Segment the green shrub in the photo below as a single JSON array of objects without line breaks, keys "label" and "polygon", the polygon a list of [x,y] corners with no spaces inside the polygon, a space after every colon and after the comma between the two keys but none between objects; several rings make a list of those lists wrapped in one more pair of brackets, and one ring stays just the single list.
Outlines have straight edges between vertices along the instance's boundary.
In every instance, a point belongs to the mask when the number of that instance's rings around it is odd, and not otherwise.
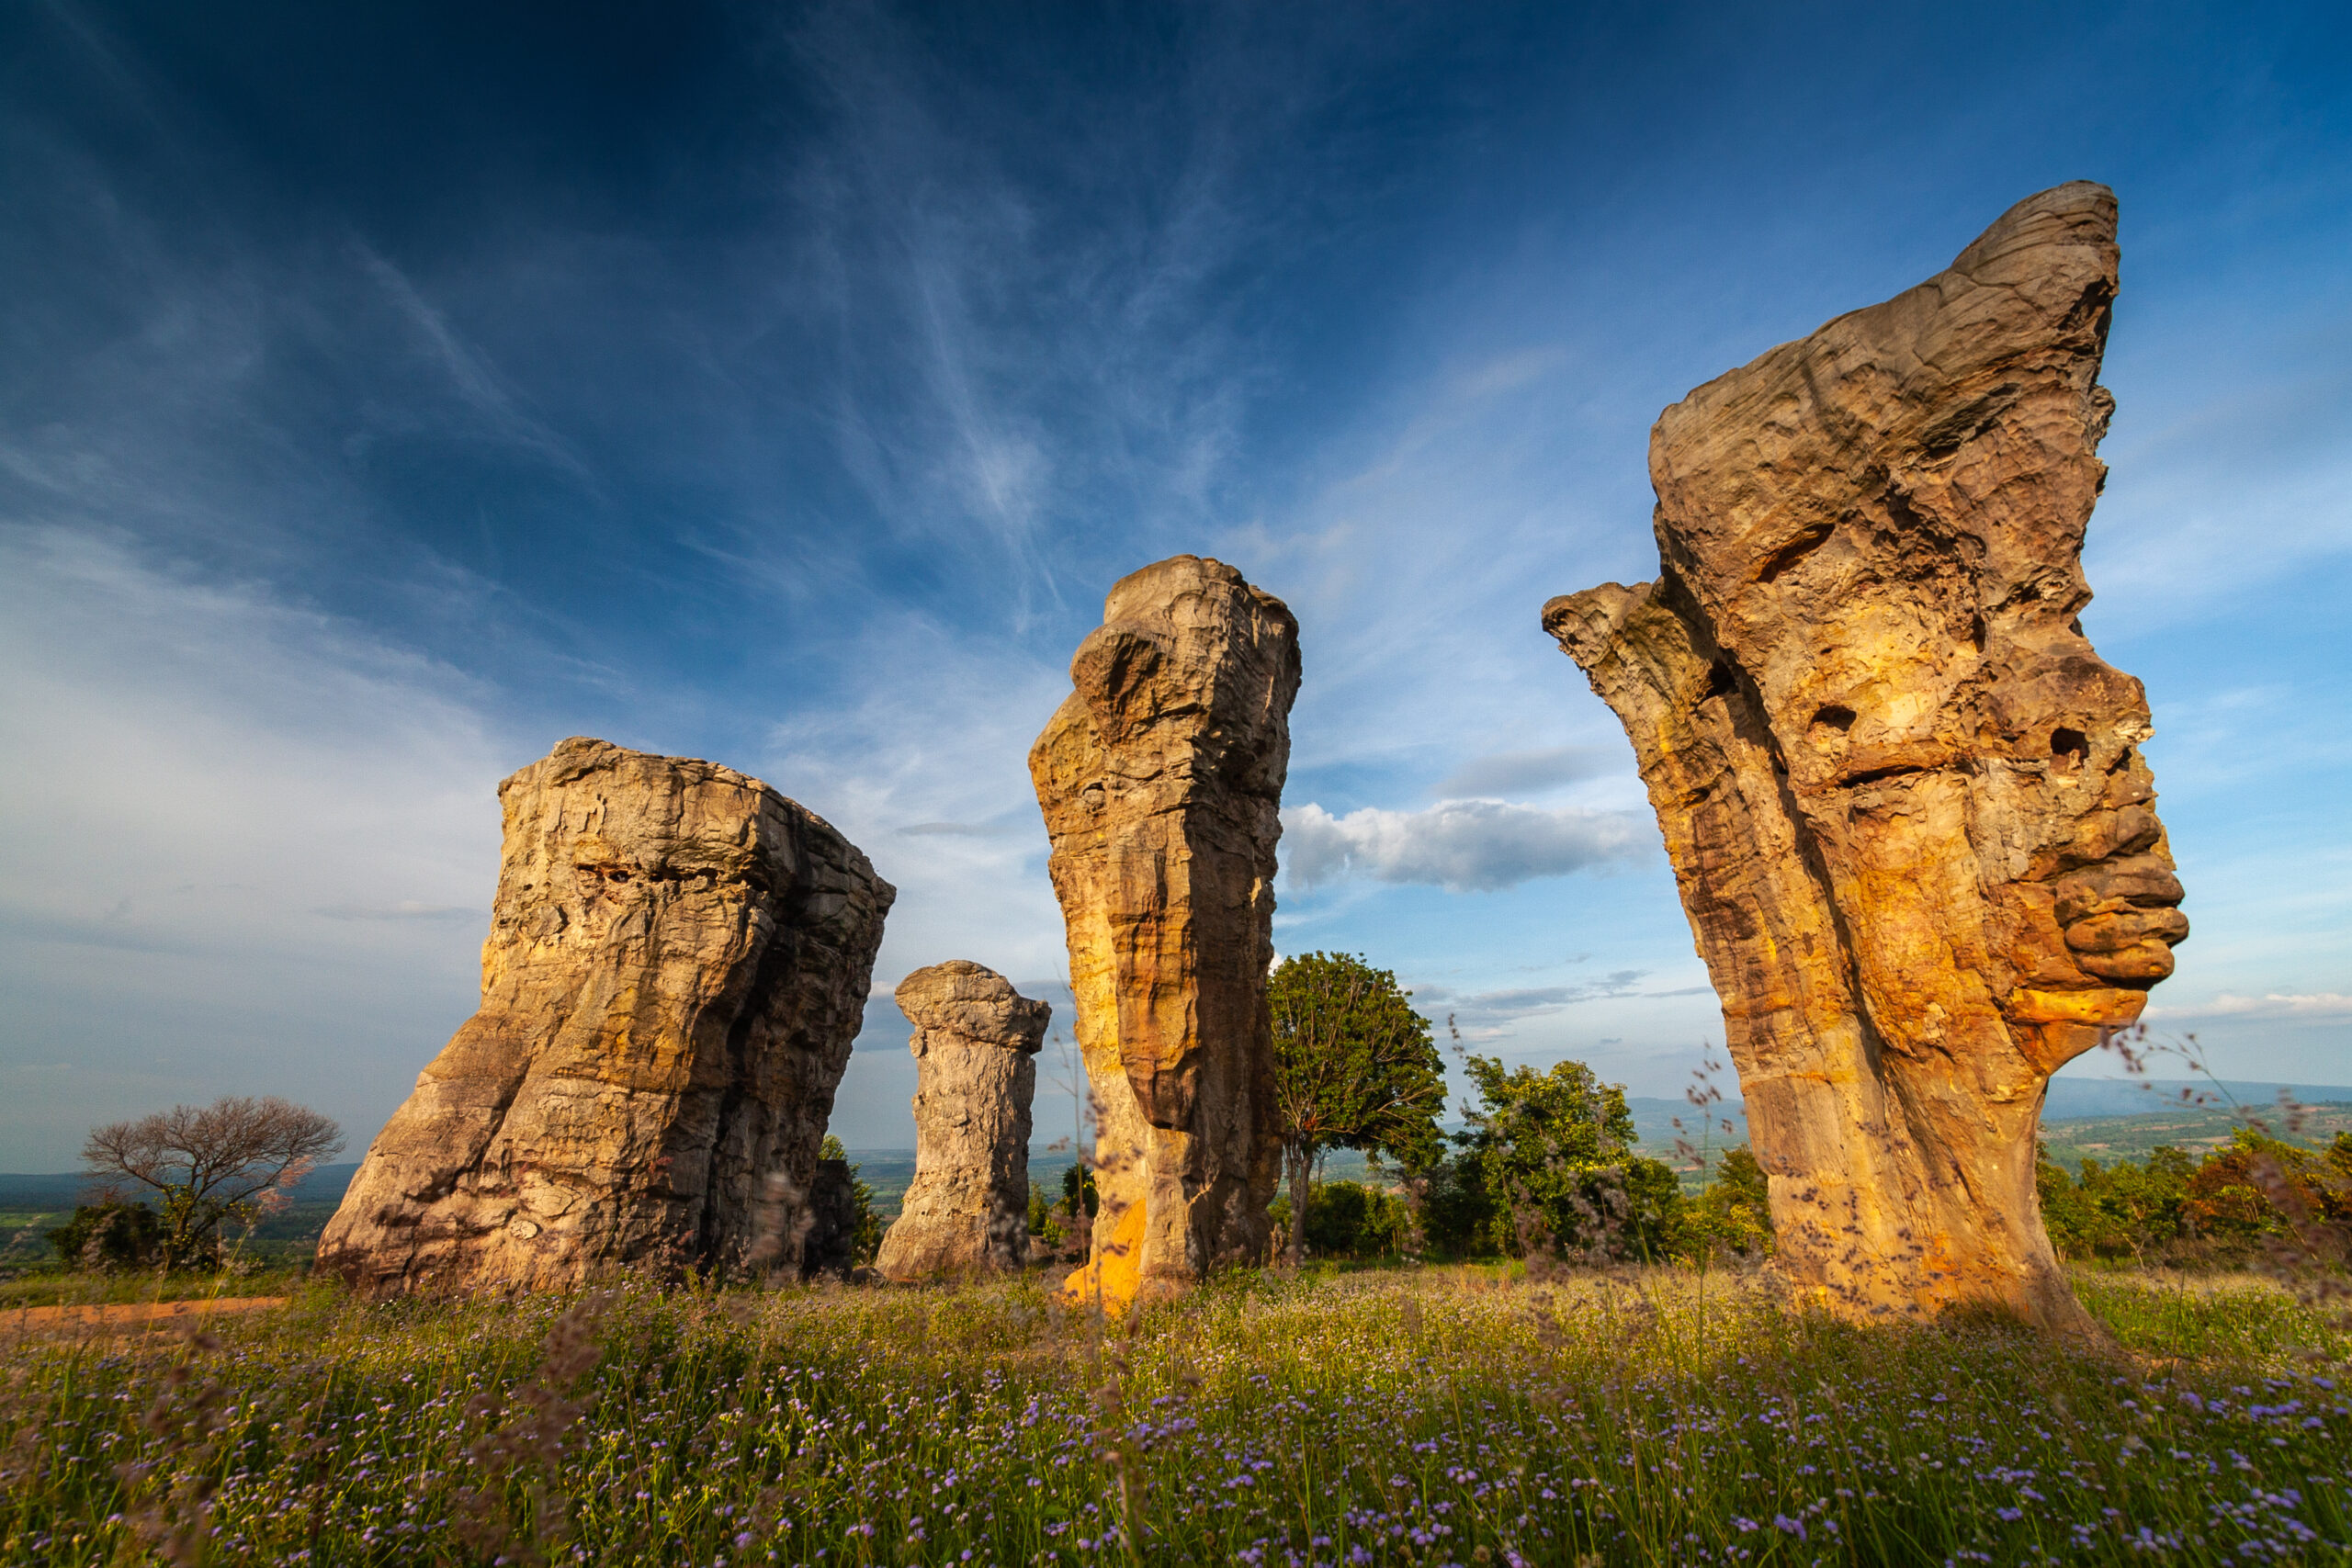
[{"label": "green shrub", "polygon": [[162,1263],[165,1239],[158,1214],[147,1205],[108,1198],[97,1204],[78,1206],[66,1225],[46,1231],[47,1238],[66,1267],[98,1271],[151,1268]]},{"label": "green shrub", "polygon": [[1068,1167],[1063,1174],[1061,1213],[1070,1220],[1077,1220],[1081,1213],[1090,1219],[1098,1213],[1099,1198],[1090,1168],[1081,1162]]},{"label": "green shrub", "polygon": [[1603,1085],[1587,1065],[1564,1060],[1544,1073],[1474,1055],[1465,1064],[1482,1099],[1466,1129],[1452,1140],[1461,1147],[1459,1181],[1476,1180],[1484,1203],[1464,1203],[1455,1222],[1482,1206],[1470,1250],[1517,1257],[1549,1256],[1584,1260],[1622,1259],[1661,1260],[1685,1251],[1690,1240],[1679,1179],[1665,1163],[1632,1154],[1634,1128],[1622,1086]]},{"label": "green shrub", "polygon": [[1751,1149],[1744,1144],[1721,1154],[1710,1182],[1688,1207],[1690,1250],[1754,1258],[1770,1254],[1774,1244],[1767,1178]]},{"label": "green shrub", "polygon": [[[1314,1256],[1328,1258],[1371,1258],[1401,1255],[1407,1248],[1410,1233],[1410,1213],[1403,1197],[1353,1181],[1317,1182],[1310,1189],[1306,1231],[1306,1245]],[[1287,1199],[1278,1200],[1279,1224],[1287,1227]]]},{"label": "green shrub", "polygon": [[2324,1153],[2303,1148],[2242,1126],[2228,1144],[2195,1162],[2179,1147],[2157,1146],[2144,1162],[2083,1160],[2073,1176],[2038,1149],[2036,1186],[2045,1228],[2061,1256],[2189,1266],[2228,1266],[2246,1261],[2266,1239],[2281,1235],[2289,1227],[2273,1192],[2316,1218],[2339,1222],[2352,1215],[2352,1135],[2339,1134]]}]

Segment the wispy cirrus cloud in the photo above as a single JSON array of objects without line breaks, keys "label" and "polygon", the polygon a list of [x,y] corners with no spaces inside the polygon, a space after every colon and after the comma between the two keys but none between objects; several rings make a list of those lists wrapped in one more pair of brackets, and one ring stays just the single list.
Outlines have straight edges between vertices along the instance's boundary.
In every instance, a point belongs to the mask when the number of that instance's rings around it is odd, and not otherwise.
[{"label": "wispy cirrus cloud", "polygon": [[0,1108],[0,1139],[37,1168],[70,1164],[76,1127],[161,1103],[268,1089],[314,1102],[365,1136],[474,1002],[477,947],[497,861],[496,780],[524,759],[484,712],[483,692],[444,663],[251,581],[225,581],[117,536],[17,525],[0,535],[0,978],[27,1028],[0,1043],[0,1065],[66,1052],[85,1069],[72,1098]]},{"label": "wispy cirrus cloud", "polygon": [[1455,799],[1411,813],[1369,807],[1336,817],[1313,802],[1283,812],[1283,859],[1288,876],[1308,888],[1351,875],[1396,884],[1427,884],[1457,892],[1499,890],[1526,881],[1634,861],[1651,849],[1650,828],[1634,813],[1569,807],[1547,810],[1494,801]]},{"label": "wispy cirrus cloud", "polygon": [[1633,996],[1649,971],[1630,969],[1615,971],[1597,980],[1576,985],[1463,992],[1441,986],[1414,987],[1413,996],[1426,1008],[1442,1007],[1457,1018],[1487,1023],[1506,1021],[1589,1000]]},{"label": "wispy cirrus cloud", "polygon": [[[1510,1037],[1522,1021],[1553,1017],[1583,1003],[1625,999],[1665,999],[1713,994],[1705,986],[1647,990],[1641,987],[1652,971],[1623,968],[1591,981],[1570,985],[1464,991],[1440,985],[1416,985],[1411,990],[1417,1007],[1428,1016],[1443,1016],[1464,1040],[1487,1041]],[[1601,1045],[1620,1043],[1613,1039],[1599,1042]]]},{"label": "wispy cirrus cloud", "polygon": [[2330,1020],[2352,1017],[2352,995],[2334,992],[2302,993],[2268,993],[2256,997],[2223,992],[2202,1003],[2161,1004],[2150,1007],[2144,1015],[2152,1021],[2194,1021],[2203,1019],[2274,1020]]},{"label": "wispy cirrus cloud", "polygon": [[348,921],[461,921],[478,919],[481,911],[470,906],[433,904],[412,899],[384,904],[342,904],[319,907],[313,912],[325,919]]},{"label": "wispy cirrus cloud", "polygon": [[1012,836],[1020,830],[1009,823],[969,823],[947,821],[929,821],[907,825],[895,829],[900,836],[995,839]]},{"label": "wispy cirrus cloud", "polygon": [[368,245],[356,241],[351,248],[364,274],[371,279],[465,406],[476,416],[475,431],[481,436],[528,450],[593,491],[598,485],[591,468],[479,346],[468,340],[444,310],[427,299],[405,273]]},{"label": "wispy cirrus cloud", "polygon": [[1616,770],[1625,759],[1623,750],[1602,744],[1564,746],[1493,753],[1466,761],[1430,789],[1436,798],[1455,800],[1500,797],[1547,791],[1598,778]]}]

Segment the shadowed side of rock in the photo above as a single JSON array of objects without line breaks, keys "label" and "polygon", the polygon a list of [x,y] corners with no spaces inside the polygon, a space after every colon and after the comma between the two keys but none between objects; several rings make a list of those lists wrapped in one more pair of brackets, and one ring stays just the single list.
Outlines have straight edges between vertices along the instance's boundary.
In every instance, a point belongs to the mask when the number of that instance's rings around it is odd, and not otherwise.
[{"label": "shadowed side of rock", "polygon": [[1301,677],[1295,622],[1286,608],[1221,562],[1181,555],[1123,578],[1107,596],[1103,625],[1084,639],[1070,666],[1074,689],[1031,749],[1030,769],[1053,846],[1048,867],[1066,922],[1079,1039],[1095,1106],[1097,1191],[1092,1261],[1070,1282],[1071,1292],[1122,1305],[1139,1292],[1180,1288],[1225,1260],[1261,1257],[1279,1155],[1272,1114],[1272,1034],[1266,1002],[1281,792],[1288,762],[1287,716]]},{"label": "shadowed side of rock", "polygon": [[856,1275],[860,1211],[857,1178],[846,1157],[819,1158],[807,1203],[806,1226],[797,1272],[803,1280],[825,1277],[850,1279]]},{"label": "shadowed side of rock", "polygon": [[415,1091],[379,1135],[321,1242],[320,1263],[369,1292],[481,1284],[560,1288],[610,1267],[797,1269],[820,1145],[861,1014],[893,889],[837,830],[759,781],[710,762],[650,755],[576,738],[500,785],[505,834],[479,1009],[420,1077]]},{"label": "shadowed side of rock", "polygon": [[974,962],[956,960],[913,972],[896,988],[896,1000],[915,1029],[909,1046],[918,1063],[916,1170],[897,1218],[883,1240],[874,1266],[886,1278],[903,1280],[1021,1267],[1027,1256],[1028,1156],[1037,1054],[1050,1018],[1049,1004],[1021,997],[1002,976]]},{"label": "shadowed side of rock", "polygon": [[1781,1269],[1822,1303],[1852,1316],[1930,1315],[1962,1301],[1995,1301],[2044,1325],[2088,1332],[2043,1233],[2033,1188],[2033,1134],[2050,1073],[2138,1013],[2188,928],[2141,746],[2152,728],[2140,683],[2099,661],[2075,618],[2089,597],[2078,558],[2105,469],[2095,452],[2114,405],[2097,380],[2118,279],[2114,198],[2103,186],[2075,183],[2019,202],[1939,276],[1889,302],[1848,315],[1697,389],[1657,422],[1650,453],[1661,576],[1553,600],[1543,620],[1624,723],[1665,837],[1689,917],[1720,996],[1758,1156],[1769,1175]]}]

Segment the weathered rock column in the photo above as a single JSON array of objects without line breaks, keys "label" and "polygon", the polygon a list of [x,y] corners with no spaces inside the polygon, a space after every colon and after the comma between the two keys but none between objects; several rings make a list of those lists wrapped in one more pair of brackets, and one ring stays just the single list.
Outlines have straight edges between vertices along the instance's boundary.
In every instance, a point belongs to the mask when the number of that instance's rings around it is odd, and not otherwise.
[{"label": "weathered rock column", "polygon": [[896,988],[896,1000],[915,1029],[909,1045],[920,1066],[913,1108],[918,1139],[915,1174],[876,1257],[876,1269],[888,1279],[901,1280],[1021,1267],[1027,1256],[1028,1156],[1037,1053],[1051,1015],[1048,1003],[1022,998],[1001,976],[974,962],[957,960],[913,972]]},{"label": "weathered rock column", "polygon": [[2094,454],[2114,404],[2097,380],[2117,283],[2114,197],[2103,186],[2078,182],[2020,201],[1936,277],[1889,302],[1847,315],[1697,389],[1657,422],[1650,450],[1661,577],[1552,600],[1543,620],[1626,725],[1699,944],[1717,988],[1789,1279],[1849,1316],[1930,1314],[1965,1300],[2001,1303],[2050,1327],[2086,1330],[2042,1229],[2033,1188],[2034,1138],[2047,1077],[2110,1027],[2133,1021],[2188,928],[2141,745],[2152,728],[2142,687],[2098,660],[2075,618],[2089,596],[2078,556],[2105,468]]},{"label": "weathered rock column", "polygon": [[1091,1264],[1072,1276],[1067,1291],[1117,1309],[1138,1293],[1181,1288],[1223,1260],[1260,1257],[1280,1156],[1272,1114],[1272,1032],[1266,1003],[1280,795],[1288,761],[1287,716],[1301,677],[1295,623],[1285,606],[1218,561],[1181,555],[1123,578],[1107,596],[1103,625],[1084,639],[1070,666],[1075,688],[1032,748],[1029,765],[1053,846],[1048,868],[1065,916],[1079,1039],[1095,1106],[1098,1210]]},{"label": "weathered rock column", "polygon": [[636,753],[598,740],[573,738],[500,785],[504,829],[500,881],[483,957],[482,1005],[420,1077],[415,1091],[378,1136],[321,1243],[320,1263],[371,1292],[478,1282],[558,1288],[613,1265],[797,1269],[820,1145],[861,1015],[893,889],[838,831],[759,781],[709,762]]}]

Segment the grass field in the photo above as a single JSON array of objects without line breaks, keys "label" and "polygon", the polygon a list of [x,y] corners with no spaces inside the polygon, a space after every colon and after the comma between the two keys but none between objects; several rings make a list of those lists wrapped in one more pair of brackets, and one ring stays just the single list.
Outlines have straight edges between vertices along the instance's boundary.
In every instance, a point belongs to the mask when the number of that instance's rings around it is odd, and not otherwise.
[{"label": "grass field", "polygon": [[2083,1292],[2117,1343],[2071,1349],[1990,1320],[1934,1328],[1854,1328],[1781,1310],[1760,1287],[1666,1272],[1541,1283],[1498,1266],[1236,1276],[1111,1328],[1050,1306],[1035,1279],[966,1288],[708,1293],[629,1285],[604,1301],[364,1304],[314,1286],[282,1313],[220,1324],[217,1341],[76,1339],[14,1345],[0,1421],[0,1562],[64,1564],[138,1561],[143,1540],[205,1562],[699,1563],[1059,1562],[1428,1563],[2338,1562],[2352,1557],[2352,1405],[2335,1380],[2352,1344],[2282,1294],[2253,1280],[2084,1275]]}]

